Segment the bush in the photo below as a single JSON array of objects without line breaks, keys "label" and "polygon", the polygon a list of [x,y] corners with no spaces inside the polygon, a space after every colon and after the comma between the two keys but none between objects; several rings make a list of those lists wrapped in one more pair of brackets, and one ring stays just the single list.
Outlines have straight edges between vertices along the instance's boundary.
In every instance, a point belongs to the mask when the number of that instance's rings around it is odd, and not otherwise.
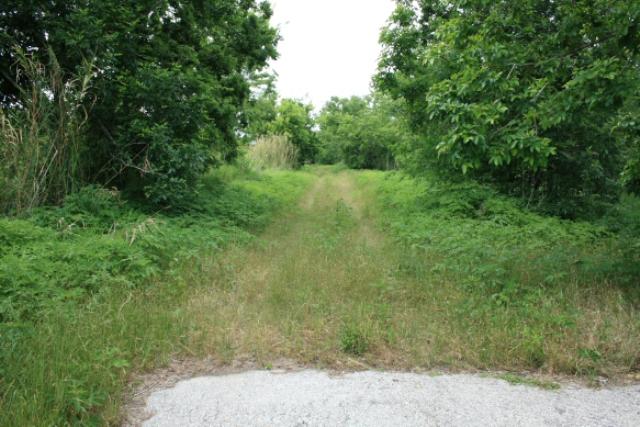
[{"label": "bush", "polygon": [[311,163],[315,160],[318,148],[318,142],[315,130],[315,120],[312,114],[313,106],[294,99],[283,99],[277,107],[277,113],[273,121],[268,123],[266,127],[270,134],[286,135],[291,143],[298,149],[298,160],[300,164]]},{"label": "bush", "polygon": [[343,326],[340,333],[340,349],[344,352],[357,356],[361,356],[369,349],[369,340],[363,330],[355,323],[351,322],[344,325]]},{"label": "bush", "polygon": [[[540,287],[554,286],[571,280],[587,284],[608,282],[624,286],[636,283],[640,277],[637,267],[638,253],[636,246],[628,246],[634,239],[623,234],[614,234],[614,219],[609,219],[611,226],[546,217],[527,210],[518,200],[499,195],[491,188],[473,182],[449,183],[430,178],[414,179],[401,174],[379,175],[379,197],[386,213],[385,223],[396,237],[413,250],[428,255],[432,264],[431,269],[473,290],[516,305],[526,300],[521,296]],[[628,229],[628,220],[618,218],[617,224],[624,223]]]},{"label": "bush", "polygon": [[445,2],[423,0],[399,3],[381,37],[383,53],[377,78],[378,87],[406,101],[411,123],[420,137],[405,146],[406,165],[416,173],[436,169],[448,174],[471,177],[494,184],[504,192],[531,201],[546,211],[567,218],[583,218],[601,214],[608,204],[615,202],[621,189],[620,175],[626,162],[625,182],[630,189],[634,186],[637,161],[624,162],[631,144],[637,141],[637,96],[640,80],[637,65],[640,54],[640,34],[637,30],[640,3],[623,0],[587,2],[528,0],[493,2],[482,0],[460,0]]},{"label": "bush", "polygon": [[[42,155],[19,159],[43,159],[43,165],[55,165],[55,170],[39,165],[32,169],[40,193],[43,188],[40,182],[44,176],[74,178],[77,166],[91,173],[88,181],[118,188],[157,207],[183,209],[191,197],[199,178],[212,166],[233,158],[237,152],[237,134],[241,109],[251,93],[247,76],[265,67],[270,59],[276,57],[277,30],[270,25],[271,8],[268,2],[227,0],[166,2],[125,2],[114,0],[69,0],[59,4],[13,1],[0,3],[0,76],[0,105],[11,110],[21,100],[21,92],[39,81],[26,72],[11,82],[5,75],[15,75],[17,56],[11,48],[16,45],[26,52],[33,52],[40,61],[51,62],[50,48],[56,52],[61,65],[60,88],[67,88],[73,81],[73,73],[83,76],[83,58],[91,58],[96,67],[86,75],[92,78],[91,90],[92,98],[84,100],[84,105],[93,105],[90,114],[79,117],[88,123],[85,156],[80,163],[61,149],[71,148],[67,138],[58,138],[57,132],[65,126],[75,124],[77,116],[57,115],[71,120],[60,120],[61,127],[49,122],[49,117],[33,115],[39,129],[47,129]],[[65,180],[46,183],[58,202],[68,193]],[[55,106],[63,99],[62,92],[51,86],[49,91],[38,91],[37,96],[51,95]],[[17,122],[30,124],[30,119]]]},{"label": "bush", "polygon": [[342,162],[352,169],[378,169],[387,170],[395,167],[394,150],[405,143],[410,136],[408,129],[398,112],[400,103],[391,101],[388,97],[377,94],[373,97],[332,98],[323,108],[318,119],[320,130],[318,136],[320,142],[318,161],[327,164]]}]

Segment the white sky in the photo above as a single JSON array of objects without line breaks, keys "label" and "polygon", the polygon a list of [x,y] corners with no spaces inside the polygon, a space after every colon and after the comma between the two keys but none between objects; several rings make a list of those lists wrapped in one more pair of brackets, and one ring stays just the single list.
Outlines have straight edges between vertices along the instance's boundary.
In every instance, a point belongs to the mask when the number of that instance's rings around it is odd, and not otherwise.
[{"label": "white sky", "polygon": [[282,39],[278,46],[280,58],[271,65],[278,74],[277,88],[281,97],[301,99],[312,102],[317,111],[332,96],[347,97],[353,95],[364,95],[369,94],[371,79],[376,70],[380,49],[378,42],[380,30],[385,24],[395,6],[394,0],[270,0],[275,13],[271,22],[279,28]]}]

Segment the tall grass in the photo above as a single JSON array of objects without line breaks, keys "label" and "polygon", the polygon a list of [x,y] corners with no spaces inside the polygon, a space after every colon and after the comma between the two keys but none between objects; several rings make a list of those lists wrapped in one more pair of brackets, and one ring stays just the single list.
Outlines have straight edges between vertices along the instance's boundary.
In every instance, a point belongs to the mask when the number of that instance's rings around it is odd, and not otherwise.
[{"label": "tall grass", "polygon": [[258,138],[255,144],[249,149],[248,156],[251,166],[258,170],[271,169],[292,169],[297,165],[299,151],[296,146],[291,143],[286,135],[270,135]]},{"label": "tall grass", "polygon": [[76,76],[69,78],[65,76],[52,51],[48,51],[49,65],[43,65],[32,55],[16,50],[18,61],[15,82],[21,82],[19,102],[0,110],[0,184],[3,190],[0,194],[0,212],[20,214],[47,203],[57,203],[80,186],[82,178],[80,159],[84,148],[83,131],[87,117],[88,94],[93,68],[88,66]]}]

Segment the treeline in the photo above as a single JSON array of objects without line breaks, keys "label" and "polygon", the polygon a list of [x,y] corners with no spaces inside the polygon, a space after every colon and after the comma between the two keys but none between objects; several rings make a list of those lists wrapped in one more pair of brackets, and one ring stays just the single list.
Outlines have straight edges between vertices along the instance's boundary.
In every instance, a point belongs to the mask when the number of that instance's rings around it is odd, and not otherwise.
[{"label": "treeline", "polygon": [[569,218],[599,215],[625,191],[640,191],[640,1],[519,0],[515,1],[455,0],[449,1],[421,0],[412,2],[400,1],[381,37],[383,51],[376,83],[379,89],[405,102],[408,118],[417,137],[401,147],[402,167],[419,174],[429,170],[454,179],[466,177],[492,184],[503,191],[526,200],[529,206]]},{"label": "treeline", "polygon": [[599,217],[624,194],[640,192],[640,3],[625,1],[523,0],[493,3],[482,0],[400,2],[381,35],[383,51],[371,96],[332,99],[317,112],[303,101],[278,98],[272,77],[262,71],[270,59],[276,58],[277,31],[268,24],[272,12],[267,2],[222,0],[201,2],[76,0],[65,2],[4,1],[0,8],[0,82],[1,124],[0,211],[20,213],[40,204],[56,203],[87,183],[119,188],[128,196],[156,206],[178,208],[189,203],[205,170],[233,159],[260,141],[270,142],[254,152],[282,151],[270,157],[297,164],[341,162],[352,168],[399,168],[416,175],[429,174],[453,181],[474,179],[522,200],[530,208],[567,218]]},{"label": "treeline", "polygon": [[299,100],[288,99],[278,100],[277,94],[270,88],[258,93],[246,106],[247,125],[245,129],[245,140],[250,146],[263,141],[264,137],[284,137],[298,152],[298,165],[311,163],[330,164],[342,163],[351,168],[358,169],[395,169],[395,152],[400,150],[413,136],[401,107],[403,101],[395,101],[385,94],[379,93],[369,96],[344,98],[332,97],[318,113],[314,113],[314,107]]},{"label": "treeline", "polygon": [[415,175],[435,175],[448,181],[473,180],[488,184],[507,194],[522,199],[526,207],[566,218],[598,218],[611,209],[624,193],[638,193],[640,184],[640,3],[624,1],[523,0],[508,2],[489,2],[482,0],[458,0],[446,2],[425,0],[399,3],[381,36],[383,50],[372,96],[330,100],[315,117],[315,139],[309,135],[303,144],[318,144],[303,160],[324,163],[343,163],[352,168],[400,168]]},{"label": "treeline", "polygon": [[269,3],[252,0],[179,1],[143,1],[85,0],[30,2],[7,0],[0,5],[0,83],[1,124],[0,211],[21,213],[41,204],[58,203],[68,194],[87,184],[98,184],[123,190],[127,195],[160,206],[180,207],[191,197],[200,177],[208,168],[233,158],[238,152],[237,132],[241,123],[241,113],[251,91],[248,75],[265,67],[268,61],[276,57],[277,31],[268,23],[272,13]]}]

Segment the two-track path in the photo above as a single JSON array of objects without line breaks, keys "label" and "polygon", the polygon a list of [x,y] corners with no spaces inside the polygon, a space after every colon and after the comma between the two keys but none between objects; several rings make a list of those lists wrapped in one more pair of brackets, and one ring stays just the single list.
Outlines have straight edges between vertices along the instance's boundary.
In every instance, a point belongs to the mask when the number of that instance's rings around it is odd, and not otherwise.
[{"label": "two-track path", "polygon": [[[411,370],[411,359],[407,355],[416,338],[408,332],[404,337],[396,332],[404,320],[415,319],[423,300],[388,291],[403,286],[410,289],[415,283],[398,283],[397,268],[399,254],[377,226],[366,195],[357,184],[357,176],[350,172],[335,173],[321,172],[297,207],[273,223],[254,244],[228,250],[212,271],[211,284],[197,291],[185,309],[194,321],[190,338],[184,344],[212,358],[193,363],[201,367],[188,370],[194,378],[165,382],[152,379],[145,382],[157,383],[145,396],[142,406],[133,410],[128,422],[152,427],[171,426],[428,426],[519,426],[558,425],[569,426],[640,426],[640,386],[595,390],[568,383],[555,392],[521,385],[515,386],[498,379],[468,374],[442,375],[390,372],[394,369]],[[365,336],[367,344],[364,354],[349,354],[349,340]],[[228,365],[240,359],[252,362],[236,363],[237,369],[219,368],[221,359]]]}]

